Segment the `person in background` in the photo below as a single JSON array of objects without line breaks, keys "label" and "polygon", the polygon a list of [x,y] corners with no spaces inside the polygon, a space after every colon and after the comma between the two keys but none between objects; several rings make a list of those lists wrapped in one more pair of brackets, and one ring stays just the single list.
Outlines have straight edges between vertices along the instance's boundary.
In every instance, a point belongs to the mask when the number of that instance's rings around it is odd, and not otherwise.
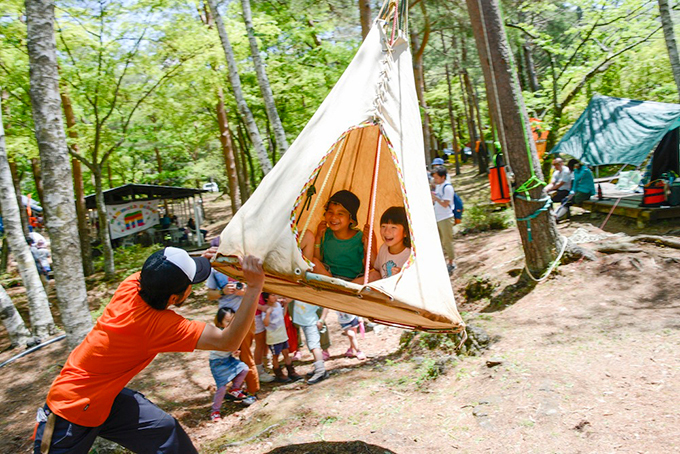
[{"label": "person in background", "polygon": [[[249,372],[249,366],[234,357],[240,352],[227,352],[214,350],[210,351],[209,360],[210,369],[216,384],[217,389],[211,409],[210,417],[213,422],[221,420],[220,410],[225,396],[227,394],[233,399],[240,402],[244,405],[248,406],[252,404],[256,401],[255,397],[244,394],[241,388],[246,377]],[[215,326],[221,329],[227,329],[233,320],[235,315],[235,311],[228,307],[223,307],[218,310],[214,320]],[[227,392],[227,384],[232,383],[230,388]]]},{"label": "person in background", "polygon": [[[206,282],[208,300],[214,301],[218,301],[219,308],[227,308],[236,313],[239,309],[247,287],[242,283],[231,278],[213,269],[209,277]],[[255,322],[253,321],[251,329],[245,336],[239,349],[240,353],[240,360],[249,367],[249,372],[245,379],[248,392],[254,396],[260,391],[258,370],[251,349],[254,340]]]},{"label": "person in background", "polygon": [[569,194],[571,189],[573,176],[570,169],[564,165],[564,161],[559,157],[554,159],[552,163],[554,170],[552,174],[551,181],[546,187],[545,189],[548,194],[553,193],[551,196],[552,201],[556,203],[561,203]]},{"label": "person in background", "polygon": [[[313,385],[327,378],[328,374],[325,368],[324,356],[321,347],[321,341],[320,331],[324,325],[317,312],[318,306],[299,301],[294,301],[289,307],[293,306],[292,315],[293,323],[301,329],[303,333],[308,347],[314,358],[314,368],[312,376],[307,380],[307,384]],[[328,309],[324,308],[323,313],[324,319]]]},{"label": "person in background", "polygon": [[[302,380],[304,378],[297,374],[293,365],[289,350],[288,337],[286,331],[284,320],[284,308],[279,301],[279,296],[274,294],[263,292],[262,296],[264,297],[267,307],[263,321],[266,329],[266,341],[272,353],[272,363],[276,381],[284,383],[292,381]],[[288,377],[284,374],[279,363],[279,354],[283,355],[284,363],[288,373]]]},{"label": "person in background", "polygon": [[453,209],[454,203],[454,190],[452,185],[446,181],[447,175],[447,171],[443,166],[438,166],[431,173],[434,185],[434,189],[431,193],[440,240],[443,249],[446,255],[447,261],[447,270],[450,276],[455,269],[455,257],[453,240],[454,236],[453,229],[455,222]]},{"label": "person in background", "polygon": [[573,180],[570,194],[573,194],[573,205],[580,206],[585,201],[590,199],[596,192],[594,181],[594,177],[591,170],[576,159],[571,159],[568,163],[568,167],[573,174]]}]

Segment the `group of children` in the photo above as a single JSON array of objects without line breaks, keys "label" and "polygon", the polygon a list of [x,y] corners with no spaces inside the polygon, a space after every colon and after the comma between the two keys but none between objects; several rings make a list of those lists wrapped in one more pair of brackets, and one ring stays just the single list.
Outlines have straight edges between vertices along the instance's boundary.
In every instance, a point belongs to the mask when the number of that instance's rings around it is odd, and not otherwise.
[{"label": "group of children", "polygon": [[[329,358],[327,334],[325,323],[328,311],[311,304],[292,300],[268,293],[263,293],[255,318],[253,336],[247,336],[238,353],[210,352],[210,366],[217,388],[211,411],[211,420],[220,420],[219,410],[226,395],[248,406],[255,401],[254,395],[259,389],[259,383],[248,382],[248,371],[254,367],[261,382],[290,382],[304,379],[294,369],[292,352],[299,351],[297,344],[293,347],[290,343],[298,338],[293,330],[301,331],[314,358],[314,368],[307,380],[307,384],[315,384],[327,378],[324,361]],[[305,231],[300,244],[303,255],[314,264],[314,272],[358,283],[363,283],[367,255],[370,260],[368,282],[390,277],[399,273],[411,255],[410,233],[405,207],[392,206],[382,214],[380,221],[380,233],[383,243],[377,251],[375,237],[367,225],[359,231],[357,216],[360,200],[352,191],[341,190],[331,196],[325,206],[325,213],[315,232]],[[208,281],[208,299],[219,299],[221,306],[215,319],[216,326],[223,328],[229,325],[238,306],[234,304],[244,292],[241,285],[215,271]],[[365,360],[366,356],[359,347],[357,331],[362,322],[357,316],[338,312],[338,321],[349,342],[345,356]],[[267,349],[271,352],[274,376],[268,374],[264,368]],[[373,235],[371,251],[367,254],[368,234]],[[249,395],[241,389],[246,380]],[[279,355],[283,357],[286,375],[280,362]],[[250,349],[254,340],[254,354],[250,357]]]}]

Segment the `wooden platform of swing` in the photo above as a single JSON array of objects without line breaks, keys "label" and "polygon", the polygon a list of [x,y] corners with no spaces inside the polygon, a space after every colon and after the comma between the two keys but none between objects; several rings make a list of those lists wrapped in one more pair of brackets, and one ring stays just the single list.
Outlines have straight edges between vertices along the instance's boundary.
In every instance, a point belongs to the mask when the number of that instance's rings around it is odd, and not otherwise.
[{"label": "wooden platform of swing", "polygon": [[642,193],[621,198],[605,198],[601,200],[593,199],[583,202],[583,208],[594,213],[603,213],[608,214],[616,204],[613,213],[615,215],[636,219],[639,228],[643,228],[650,223],[660,220],[680,218],[680,206],[642,207],[640,204],[642,200]]}]

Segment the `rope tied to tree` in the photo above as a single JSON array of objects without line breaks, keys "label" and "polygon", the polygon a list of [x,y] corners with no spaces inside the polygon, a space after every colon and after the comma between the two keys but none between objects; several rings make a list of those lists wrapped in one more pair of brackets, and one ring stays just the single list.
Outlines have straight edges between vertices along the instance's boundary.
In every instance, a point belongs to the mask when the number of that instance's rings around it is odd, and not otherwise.
[{"label": "rope tied to tree", "polygon": [[[528,241],[532,243],[532,237],[531,220],[534,219],[542,213],[547,211],[551,208],[552,204],[552,199],[548,197],[544,199],[529,199],[526,201],[539,202],[544,202],[544,205],[529,215],[521,218],[517,218],[517,221],[527,222]],[[517,195],[517,197],[524,198],[518,195]]]}]

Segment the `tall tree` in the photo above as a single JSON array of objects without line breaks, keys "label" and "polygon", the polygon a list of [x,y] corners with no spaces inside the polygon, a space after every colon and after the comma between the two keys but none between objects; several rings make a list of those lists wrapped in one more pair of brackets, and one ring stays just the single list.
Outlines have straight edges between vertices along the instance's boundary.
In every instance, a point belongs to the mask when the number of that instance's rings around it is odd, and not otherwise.
[{"label": "tall tree", "polygon": [[358,0],[359,13],[361,26],[362,40],[364,40],[368,34],[370,30],[371,26],[371,8],[369,0]]},{"label": "tall tree", "polygon": [[223,88],[219,88],[217,94],[218,98],[217,107],[217,117],[220,134],[220,138],[227,174],[229,186],[229,193],[232,211],[233,216],[241,206],[241,199],[235,158],[234,147],[229,129],[227,114],[224,102]]},{"label": "tall tree", "polygon": [[425,4],[422,0],[420,3],[424,22],[422,37],[418,36],[413,27],[410,28],[410,36],[413,59],[413,69],[417,95],[421,109],[422,118],[423,122],[422,126],[425,158],[428,165],[433,160],[430,127],[430,117],[427,102],[425,96],[424,62],[423,57],[424,52],[429,40],[431,29],[430,23]]},{"label": "tall tree", "polygon": [[[94,266],[92,258],[92,254],[90,238],[90,232],[85,201],[84,186],[82,175],[82,168],[81,163],[77,158],[73,157],[71,161],[74,188],[75,192],[75,202],[79,237],[81,248],[81,259],[83,266],[84,275],[87,276],[94,274]],[[60,94],[68,131],[68,135],[74,142],[71,147],[76,154],[80,154],[79,144],[77,143],[78,135],[75,129],[75,117],[71,101],[66,91],[66,88],[62,88]]]},{"label": "tall tree", "polygon": [[[542,179],[539,161],[520,89],[515,77],[512,60],[512,56],[501,17],[498,0],[466,0],[471,22],[487,88],[489,102],[498,113],[497,117],[504,151],[519,183],[529,182],[533,177]],[[557,246],[560,242],[554,218],[547,210],[539,211],[544,205],[547,196],[541,185],[532,185],[533,189],[525,191],[531,198],[531,202],[522,197],[515,197],[515,215],[519,219],[535,216],[529,221],[518,221],[518,227],[526,259],[526,265],[532,274],[539,275],[548,269],[557,254]]]},{"label": "tall tree", "polygon": [[17,160],[8,160],[8,167],[10,171],[11,179],[14,189],[15,196],[17,201],[17,205],[19,208],[19,213],[21,224],[20,223],[24,236],[28,236],[29,232],[29,222],[26,208],[23,201],[21,186],[21,179],[16,161]]},{"label": "tall tree", "polygon": [[14,305],[11,299],[2,286],[0,286],[0,319],[2,322],[10,337],[11,347],[25,346],[32,341],[31,333],[29,331],[26,327],[24,321]]},{"label": "tall tree", "polygon": [[285,131],[278,113],[272,91],[258,47],[255,31],[252,18],[252,13],[250,4],[250,0],[241,0],[245,25],[252,57],[261,94],[265,105],[266,113],[274,133],[274,137],[279,155],[282,156],[288,148],[288,143]]},{"label": "tall tree", "polygon": [[26,0],[27,35],[30,75],[30,93],[36,137],[43,167],[43,182],[45,190],[45,214],[47,230],[50,236],[57,297],[68,344],[75,347],[92,328],[92,320],[89,310],[81,259],[78,233],[73,221],[76,217],[74,202],[74,194],[63,122],[61,113],[56,45],[53,25],[54,19],[54,0]]},{"label": "tall tree", "polygon": [[255,119],[245,99],[241,85],[241,82],[234,54],[226,29],[223,19],[218,9],[217,0],[208,0],[211,12],[217,26],[218,33],[220,38],[227,62],[228,66],[230,83],[236,100],[239,112],[243,118],[246,125],[247,131],[255,149],[264,176],[271,170],[272,165],[263,142]]},{"label": "tall tree", "polygon": [[669,0],[658,0],[660,16],[663,28],[665,39],[671,65],[672,71],[678,92],[680,98],[680,58],[675,37],[674,27]]},{"label": "tall tree", "polygon": [[2,208],[3,224],[7,235],[7,239],[17,263],[17,267],[22,278],[28,299],[32,334],[44,339],[55,331],[55,326],[49,307],[49,302],[38,273],[34,259],[28,245],[22,229],[19,213],[20,210],[15,193],[6,152],[4,127],[2,123],[2,113],[0,108],[0,204]]}]

